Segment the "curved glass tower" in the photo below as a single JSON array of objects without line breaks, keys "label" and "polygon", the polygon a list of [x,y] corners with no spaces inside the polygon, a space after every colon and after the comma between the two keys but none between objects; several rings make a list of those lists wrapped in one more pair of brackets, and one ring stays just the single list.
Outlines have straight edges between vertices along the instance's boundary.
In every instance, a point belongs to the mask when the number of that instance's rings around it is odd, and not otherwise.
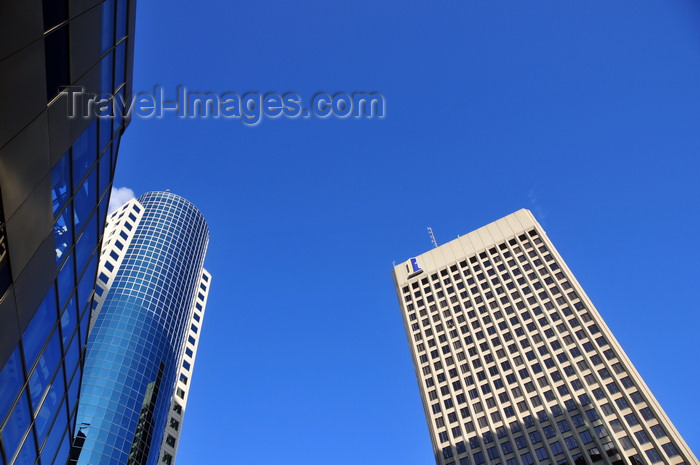
[{"label": "curved glass tower", "polygon": [[128,203],[111,215],[105,234],[80,396],[76,429],[71,457],[76,463],[86,465],[171,463],[174,457],[170,453],[160,454],[161,447],[176,440],[171,436],[164,437],[166,430],[177,431],[180,423],[171,414],[173,408],[181,414],[185,395],[178,385],[187,383],[192,364],[185,359],[192,356],[207,294],[211,276],[202,268],[210,235],[203,215],[187,200],[168,192],[150,192]]}]

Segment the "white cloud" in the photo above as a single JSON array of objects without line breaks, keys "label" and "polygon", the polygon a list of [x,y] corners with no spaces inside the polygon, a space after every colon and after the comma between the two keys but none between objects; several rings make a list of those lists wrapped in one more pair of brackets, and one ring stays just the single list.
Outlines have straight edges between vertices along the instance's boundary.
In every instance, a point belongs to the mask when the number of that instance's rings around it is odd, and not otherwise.
[{"label": "white cloud", "polygon": [[136,197],[132,189],[125,187],[116,188],[112,187],[109,204],[109,212],[110,214],[117,209],[123,205],[128,201]]}]

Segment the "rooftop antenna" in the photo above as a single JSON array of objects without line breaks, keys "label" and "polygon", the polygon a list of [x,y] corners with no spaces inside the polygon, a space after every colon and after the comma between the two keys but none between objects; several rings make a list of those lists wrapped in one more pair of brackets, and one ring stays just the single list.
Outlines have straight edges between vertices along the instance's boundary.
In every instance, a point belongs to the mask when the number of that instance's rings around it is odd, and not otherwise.
[{"label": "rooftop antenna", "polygon": [[432,243],[435,248],[439,247],[438,246],[433,231],[431,227],[427,227],[427,230],[430,237]]}]

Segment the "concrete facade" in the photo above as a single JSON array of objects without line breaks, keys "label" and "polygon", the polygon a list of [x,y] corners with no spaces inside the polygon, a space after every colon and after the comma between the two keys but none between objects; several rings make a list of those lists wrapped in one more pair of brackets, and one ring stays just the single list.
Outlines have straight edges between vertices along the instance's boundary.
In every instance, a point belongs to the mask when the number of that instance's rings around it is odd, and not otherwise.
[{"label": "concrete facade", "polygon": [[695,464],[699,463],[662,409],[539,224],[528,210],[520,210],[466,235],[424,253],[394,268],[394,279],[436,459],[437,465],[613,464]]}]

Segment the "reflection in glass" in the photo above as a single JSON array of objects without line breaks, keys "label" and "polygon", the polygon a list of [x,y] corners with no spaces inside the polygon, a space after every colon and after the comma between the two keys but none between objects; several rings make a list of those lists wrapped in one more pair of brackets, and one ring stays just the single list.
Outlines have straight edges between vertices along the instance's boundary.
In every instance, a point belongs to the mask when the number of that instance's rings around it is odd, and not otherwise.
[{"label": "reflection in glass", "polygon": [[94,120],[75,142],[72,147],[72,180],[74,188],[78,186],[94,161],[97,157],[97,120]]},{"label": "reflection in glass", "polygon": [[53,227],[54,235],[57,264],[61,262],[73,242],[72,233],[73,224],[72,217],[72,206],[70,202],[66,208],[57,219]]},{"label": "reflection in glass", "polygon": [[2,437],[6,453],[10,457],[14,454],[23,438],[29,426],[31,418],[27,396],[25,388],[18,402],[7,421],[2,431]]},{"label": "reflection in glass", "polygon": [[47,294],[44,300],[35,314],[27,328],[25,329],[22,339],[26,366],[32,367],[37,357],[41,351],[57,319],[57,315],[55,295],[53,286]]},{"label": "reflection in glass", "polygon": [[16,394],[22,386],[24,380],[22,370],[19,345],[14,350],[0,373],[0,418],[4,419],[13,403],[15,399]]},{"label": "reflection in glass", "polygon": [[71,184],[70,175],[70,158],[67,151],[60,159],[51,171],[52,187],[52,200],[54,219],[69,199],[71,194],[70,189]]},{"label": "reflection in glass", "polygon": [[57,331],[54,331],[52,338],[44,351],[36,367],[29,380],[29,385],[32,404],[35,408],[39,405],[44,393],[49,386],[61,358],[61,348]]}]

